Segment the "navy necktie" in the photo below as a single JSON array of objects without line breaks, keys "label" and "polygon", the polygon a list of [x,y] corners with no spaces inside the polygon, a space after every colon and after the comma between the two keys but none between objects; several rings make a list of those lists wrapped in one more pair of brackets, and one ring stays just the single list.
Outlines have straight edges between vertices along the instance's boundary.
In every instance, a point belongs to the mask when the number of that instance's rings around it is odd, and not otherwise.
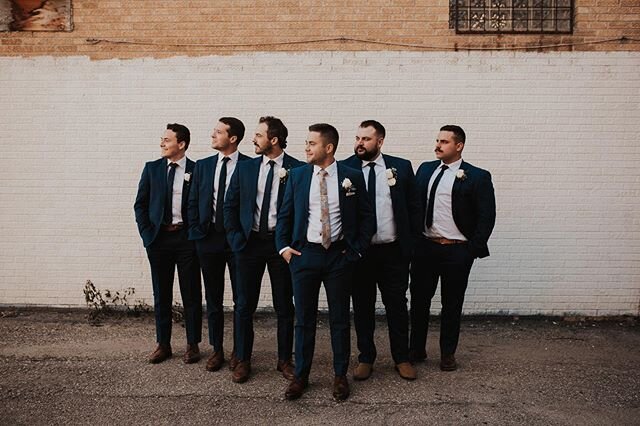
[{"label": "navy necktie", "polygon": [[368,197],[375,216],[376,214],[376,176],[375,169],[376,163],[371,161],[368,165],[370,169],[368,176],[367,189]]},{"label": "navy necktie", "polygon": [[169,164],[170,170],[168,174],[167,181],[167,185],[166,192],[164,213],[163,220],[163,224],[170,225],[173,218],[172,209],[173,187],[176,171],[178,164],[173,162]]},{"label": "navy necktie", "polygon": [[427,212],[426,217],[426,221],[427,229],[431,227],[433,222],[434,204],[437,187],[445,171],[449,167],[446,165],[442,165],[441,170],[435,179],[432,185],[429,196],[428,201]]},{"label": "navy necktie", "polygon": [[271,198],[271,194],[273,178],[274,174],[274,167],[275,163],[272,159],[268,163],[270,167],[266,180],[264,194],[262,203],[261,208],[259,226],[259,233],[261,238],[267,238],[269,230],[268,227],[268,222]]},{"label": "navy necktie", "polygon": [[218,190],[216,202],[215,223],[215,230],[218,232],[224,232],[224,221],[223,209],[226,186],[227,166],[227,162],[231,159],[228,157],[223,157],[222,162],[218,184]]}]

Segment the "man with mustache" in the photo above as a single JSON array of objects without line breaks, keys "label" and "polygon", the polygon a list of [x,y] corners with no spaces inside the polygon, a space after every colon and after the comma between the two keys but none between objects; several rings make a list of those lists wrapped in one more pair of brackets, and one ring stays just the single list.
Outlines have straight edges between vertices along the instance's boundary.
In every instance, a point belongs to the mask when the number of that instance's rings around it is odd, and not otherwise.
[{"label": "man with mustache", "polygon": [[239,362],[232,372],[232,382],[242,383],[248,380],[251,370],[251,358],[254,339],[253,316],[257,308],[264,271],[268,266],[272,293],[272,298],[277,317],[277,336],[278,360],[276,368],[287,380],[294,380],[294,368],[291,359],[292,355],[294,319],[293,295],[290,271],[287,264],[276,249],[274,238],[278,211],[281,205],[288,176],[292,169],[305,164],[283,152],[287,145],[288,130],[281,120],[275,117],[260,117],[253,139],[254,151],[260,156],[248,161],[239,163],[231,180],[224,207],[227,238],[234,255],[237,266],[236,279],[237,303],[235,311],[235,333],[236,355]]},{"label": "man with mustache", "polygon": [[426,360],[426,343],[431,302],[440,279],[441,286],[440,369],[445,372],[458,369],[455,354],[459,338],[461,314],[469,275],[474,259],[489,256],[487,244],[495,223],[496,209],[494,192],[490,173],[463,161],[461,156],[467,137],[461,127],[454,125],[446,125],[441,128],[435,142],[435,153],[438,160],[422,163],[416,174],[417,191],[420,197],[420,209],[422,230],[411,265],[411,320],[410,357],[414,362]]},{"label": "man with mustache", "polygon": [[408,288],[409,262],[413,251],[414,237],[419,231],[419,202],[415,187],[415,177],[411,163],[407,160],[381,153],[386,133],[384,126],[375,120],[366,120],[361,123],[357,132],[354,149],[355,154],[342,162],[361,171],[367,184],[367,193],[376,217],[376,231],[366,255],[358,261],[354,275],[352,296],[355,327],[359,352],[358,363],[353,373],[354,380],[367,380],[371,374],[377,353],[374,340],[376,295],[378,286],[385,308],[392,356],[399,375],[406,380],[415,380],[416,370],[409,361],[408,346],[408,317],[406,292]]}]

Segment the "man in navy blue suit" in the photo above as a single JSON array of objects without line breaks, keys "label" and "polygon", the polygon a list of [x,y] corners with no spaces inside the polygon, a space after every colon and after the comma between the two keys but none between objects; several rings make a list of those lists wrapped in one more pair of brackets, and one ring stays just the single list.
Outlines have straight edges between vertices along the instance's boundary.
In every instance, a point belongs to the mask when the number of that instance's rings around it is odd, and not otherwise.
[{"label": "man in navy blue suit", "polygon": [[254,338],[253,316],[257,308],[264,271],[268,266],[273,302],[277,317],[277,336],[278,360],[276,368],[289,380],[294,379],[294,368],[291,359],[292,355],[294,318],[293,294],[290,271],[287,264],[276,249],[274,238],[278,211],[282,203],[286,181],[291,169],[306,164],[285,153],[288,131],[280,119],[269,116],[260,118],[253,140],[256,154],[261,156],[239,164],[231,180],[224,207],[227,238],[237,263],[236,282],[237,302],[235,312],[235,331],[236,355],[239,362],[232,372],[232,381],[242,383],[248,379],[251,371],[251,358]]},{"label": "man in navy blue suit", "polygon": [[415,380],[417,371],[409,361],[407,293],[409,274],[409,263],[413,250],[414,236],[419,230],[419,202],[415,187],[415,177],[410,161],[381,153],[386,133],[384,126],[377,121],[368,120],[361,123],[355,139],[354,155],[343,161],[344,164],[361,171],[367,185],[367,193],[376,217],[376,231],[366,255],[357,263],[353,284],[352,297],[359,355],[359,362],[353,373],[354,380],[365,380],[370,377],[377,353],[374,341],[376,292],[377,283],[386,312],[392,357],[399,375],[406,380]]},{"label": "man in navy blue suit", "polygon": [[[206,370],[211,371],[218,371],[225,361],[223,347],[224,318],[223,301],[225,279],[225,265],[228,266],[231,281],[234,305],[236,304],[235,277],[235,265],[232,253],[226,241],[223,208],[226,191],[238,163],[251,158],[238,152],[238,146],[244,135],[245,127],[239,119],[231,117],[221,117],[212,132],[212,148],[218,151],[219,153],[196,162],[188,203],[189,227],[189,239],[195,241],[197,252],[203,275],[207,308],[207,315],[209,334],[209,341],[214,351],[207,361]],[[235,357],[232,353],[230,367],[235,365]]]},{"label": "man in navy blue suit", "polygon": [[317,312],[320,284],[324,283],[328,303],[334,373],[333,397],[339,402],[348,398],[350,392],[347,374],[350,355],[350,322],[349,315],[352,272],[356,261],[362,257],[369,245],[375,230],[375,219],[367,197],[362,172],[337,163],[334,157],[339,137],[337,130],[332,125],[321,123],[310,126],[305,148],[308,164],[291,171],[276,226],[276,246],[279,252],[289,264],[292,276],[296,318],[295,333],[295,377],[285,391],[285,398],[291,400],[299,398],[308,384],[315,344]]},{"label": "man in navy blue suit", "polygon": [[455,355],[459,338],[461,314],[469,275],[474,259],[489,256],[487,244],[495,223],[496,209],[494,190],[489,172],[463,161],[462,157],[466,136],[462,128],[454,125],[446,125],[441,128],[436,140],[434,150],[438,160],[421,164],[416,174],[417,187],[420,198],[421,223],[422,227],[411,268],[411,321],[410,356],[413,361],[426,360],[426,343],[431,302],[440,279],[441,287],[440,368],[443,372],[457,370]]},{"label": "man in navy blue suit", "polygon": [[168,124],[160,142],[162,158],[145,164],[140,181],[134,207],[137,225],[145,247],[151,268],[156,328],[157,347],[148,360],[152,363],[159,363],[171,357],[172,304],[174,275],[177,265],[181,297],[184,307],[185,324],[187,337],[187,347],[183,359],[185,363],[197,362],[200,358],[198,345],[201,339],[202,303],[200,273],[194,244],[187,237],[188,216],[187,211],[187,201],[191,178],[195,163],[184,156],[190,142],[190,133],[187,127],[180,124]]}]

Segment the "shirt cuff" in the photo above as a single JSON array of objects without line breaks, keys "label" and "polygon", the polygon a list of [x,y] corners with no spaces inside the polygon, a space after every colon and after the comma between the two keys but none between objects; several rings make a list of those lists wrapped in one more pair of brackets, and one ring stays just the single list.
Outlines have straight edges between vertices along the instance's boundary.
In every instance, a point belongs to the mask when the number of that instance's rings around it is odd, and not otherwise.
[{"label": "shirt cuff", "polygon": [[291,249],[291,248],[292,247],[288,246],[284,248],[279,251],[279,255],[282,255],[286,250]]}]

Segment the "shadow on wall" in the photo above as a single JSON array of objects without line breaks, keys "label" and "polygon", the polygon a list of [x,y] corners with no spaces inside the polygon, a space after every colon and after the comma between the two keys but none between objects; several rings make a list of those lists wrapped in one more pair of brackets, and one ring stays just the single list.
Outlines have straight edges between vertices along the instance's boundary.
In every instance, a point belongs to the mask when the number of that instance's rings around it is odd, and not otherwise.
[{"label": "shadow on wall", "polygon": [[0,0],[0,31],[72,31],[71,9],[71,0]]}]

